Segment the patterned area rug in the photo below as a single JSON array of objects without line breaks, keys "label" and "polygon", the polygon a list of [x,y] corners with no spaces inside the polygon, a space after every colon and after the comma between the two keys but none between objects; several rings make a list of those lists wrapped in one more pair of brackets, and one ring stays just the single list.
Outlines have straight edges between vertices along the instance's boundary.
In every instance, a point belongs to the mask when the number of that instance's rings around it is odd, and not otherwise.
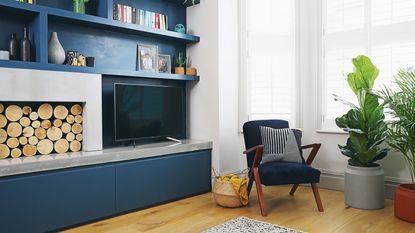
[{"label": "patterned area rug", "polygon": [[305,232],[292,229],[272,224],[265,222],[255,220],[245,217],[240,217],[231,220],[202,232],[203,233],[305,233]]}]

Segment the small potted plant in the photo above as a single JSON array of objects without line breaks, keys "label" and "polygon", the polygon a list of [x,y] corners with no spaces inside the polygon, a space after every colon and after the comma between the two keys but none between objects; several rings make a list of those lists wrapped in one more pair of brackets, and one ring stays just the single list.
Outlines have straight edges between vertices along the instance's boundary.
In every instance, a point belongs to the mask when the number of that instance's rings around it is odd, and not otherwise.
[{"label": "small potted plant", "polygon": [[85,3],[89,2],[89,0],[73,0],[73,11],[76,13],[80,13],[85,14]]},{"label": "small potted plant", "polygon": [[385,106],[391,110],[392,119],[388,124],[388,136],[387,141],[390,146],[400,152],[405,156],[411,174],[412,184],[400,184],[395,192],[395,216],[401,219],[411,222],[415,222],[415,139],[415,71],[411,70],[400,70],[395,77],[395,82],[399,88],[396,91],[386,88],[380,93],[385,102]]},{"label": "small potted plant", "polygon": [[193,67],[192,66],[192,61],[190,57],[187,57],[186,70],[186,74],[189,75],[196,76],[197,74],[197,69]]},{"label": "small potted plant", "polygon": [[334,96],[336,101],[340,101],[352,108],[347,113],[340,117],[336,118],[336,125],[348,133],[349,137],[345,145],[339,145],[341,153],[349,158],[347,167],[345,171],[345,202],[347,206],[362,209],[380,209],[384,207],[384,172],[381,165],[375,162],[382,159],[387,155],[388,149],[379,147],[385,141],[387,128],[384,118],[384,110],[383,105],[379,103],[379,97],[373,93],[372,89],[378,76],[379,72],[368,57],[361,55],[352,60],[354,67],[354,72],[347,75],[347,80],[350,86],[357,98],[358,105],[341,100],[338,96]]},{"label": "small potted plant", "polygon": [[183,74],[181,75],[185,74],[185,70],[184,66],[186,63],[185,58],[183,54],[183,53],[180,52],[176,58],[176,62],[178,66],[176,67],[175,68],[175,74]]}]

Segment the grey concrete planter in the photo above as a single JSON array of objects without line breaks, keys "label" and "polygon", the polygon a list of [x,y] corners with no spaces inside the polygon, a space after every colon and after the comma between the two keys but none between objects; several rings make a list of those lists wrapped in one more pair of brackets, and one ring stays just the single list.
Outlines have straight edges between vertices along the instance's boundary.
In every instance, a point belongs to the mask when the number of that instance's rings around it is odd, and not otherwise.
[{"label": "grey concrete planter", "polygon": [[374,167],[357,167],[348,165],[345,173],[345,204],[350,207],[362,209],[380,209],[384,208],[384,172],[381,165]]}]

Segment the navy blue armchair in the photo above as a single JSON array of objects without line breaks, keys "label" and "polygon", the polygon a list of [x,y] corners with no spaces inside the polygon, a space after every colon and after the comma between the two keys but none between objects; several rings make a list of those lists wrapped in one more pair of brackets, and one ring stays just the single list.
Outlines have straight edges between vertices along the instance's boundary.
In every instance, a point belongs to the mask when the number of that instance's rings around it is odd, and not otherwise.
[{"label": "navy blue armchair", "polygon": [[283,120],[257,120],[244,123],[243,129],[246,151],[243,153],[247,155],[247,163],[249,171],[248,195],[250,194],[254,180],[255,181],[262,217],[267,215],[266,207],[261,184],[266,186],[277,185],[287,185],[292,184],[293,186],[289,194],[293,196],[299,184],[311,184],[316,203],[320,212],[324,212],[316,183],[319,183],[320,177],[320,171],[311,167],[311,164],[320,149],[321,144],[313,144],[302,146],[301,149],[312,149],[307,159],[302,163],[280,162],[270,162],[262,164],[260,163],[262,158],[264,147],[262,144],[261,135],[259,126],[264,126],[276,129],[289,128],[288,122]]}]

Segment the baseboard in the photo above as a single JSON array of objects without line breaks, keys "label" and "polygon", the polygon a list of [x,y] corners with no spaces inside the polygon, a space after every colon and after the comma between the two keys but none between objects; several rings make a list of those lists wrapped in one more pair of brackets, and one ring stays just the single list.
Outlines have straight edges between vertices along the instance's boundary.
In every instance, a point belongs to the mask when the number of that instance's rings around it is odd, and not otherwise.
[{"label": "baseboard", "polygon": [[[320,169],[321,173],[320,182],[318,186],[322,188],[339,191],[344,191],[344,173],[322,169]],[[389,177],[385,176],[385,198],[394,200],[394,193],[397,186],[402,183],[410,183],[410,180],[408,179]]]}]

